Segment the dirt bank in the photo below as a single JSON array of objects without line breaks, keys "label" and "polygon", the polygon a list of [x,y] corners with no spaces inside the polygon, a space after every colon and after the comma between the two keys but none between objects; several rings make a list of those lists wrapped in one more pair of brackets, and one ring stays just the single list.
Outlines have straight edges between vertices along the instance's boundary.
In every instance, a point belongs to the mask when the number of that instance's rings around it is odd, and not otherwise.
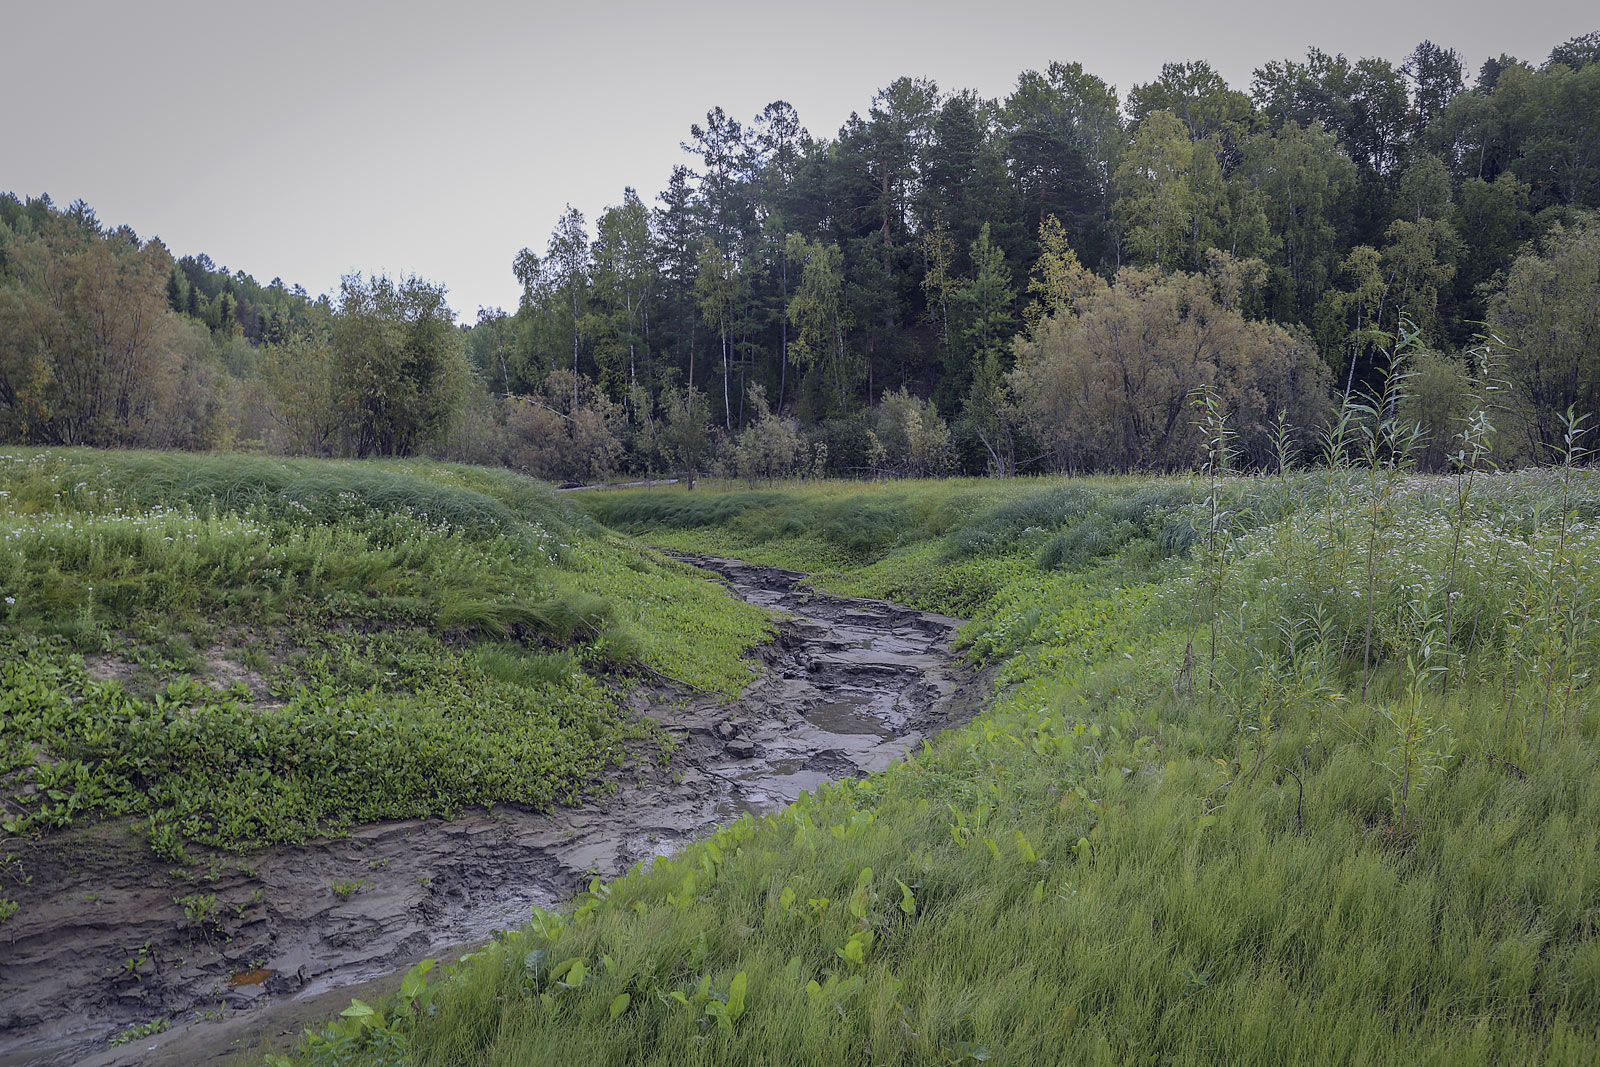
[{"label": "dirt bank", "polygon": [[[778,639],[761,652],[766,668],[733,703],[659,687],[632,692],[633,706],[683,738],[671,765],[632,775],[602,801],[544,814],[505,807],[446,820],[413,820],[368,826],[347,837],[243,857],[219,855],[202,859],[203,881],[169,871],[120,823],[10,845],[13,866],[33,879],[13,892],[23,909],[0,929],[0,1065],[212,1063],[297,1030],[340,1006],[363,983],[379,982],[423,956],[446,955],[523,920],[531,904],[556,904],[596,873],[614,876],[638,860],[665,853],[746,811],[773,810],[825,781],[881,769],[935,731],[973,716],[989,686],[954,663],[949,644],[959,621],[880,602],[833,597],[800,588],[801,574],[719,559],[691,560],[721,576],[734,594],[783,614]],[[112,1034],[159,1019],[174,1019],[174,1029],[107,1049]]]}]

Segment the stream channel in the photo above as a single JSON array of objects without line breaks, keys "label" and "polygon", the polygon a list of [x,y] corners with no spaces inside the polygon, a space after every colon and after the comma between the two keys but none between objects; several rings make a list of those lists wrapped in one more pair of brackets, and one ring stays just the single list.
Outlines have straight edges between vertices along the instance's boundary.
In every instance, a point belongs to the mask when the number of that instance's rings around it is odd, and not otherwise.
[{"label": "stream channel", "polygon": [[[22,863],[33,876],[18,913],[0,929],[0,1067],[110,1066],[216,1063],[292,1042],[293,1035],[344,1007],[352,995],[380,999],[411,963],[430,956],[449,961],[498,930],[521,925],[533,905],[554,906],[583,887],[594,873],[614,877],[637,861],[666,854],[747,812],[771,812],[827,781],[878,771],[941,729],[971,719],[988,695],[988,682],[956,663],[950,644],[961,621],[884,602],[829,596],[804,587],[799,573],[707,556],[686,561],[715,573],[736,596],[776,612],[778,637],[757,652],[761,670],[734,702],[666,686],[634,687],[628,703],[681,739],[669,766],[626,772],[613,793],[580,806],[538,813],[505,806],[444,819],[395,821],[363,827],[344,837],[242,856],[212,856],[214,879],[199,890],[216,898],[215,914],[201,927],[174,900],[197,889],[175,879],[123,822],[23,842]],[[126,1028],[165,1018],[193,1020],[110,1049],[109,1038]],[[344,897],[330,887],[360,883]]]}]

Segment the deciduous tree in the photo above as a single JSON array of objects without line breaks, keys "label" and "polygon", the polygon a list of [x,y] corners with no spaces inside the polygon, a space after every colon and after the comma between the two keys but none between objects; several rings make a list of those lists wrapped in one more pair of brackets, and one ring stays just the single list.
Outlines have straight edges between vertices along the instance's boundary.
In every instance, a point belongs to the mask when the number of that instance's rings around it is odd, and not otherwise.
[{"label": "deciduous tree", "polygon": [[1490,327],[1508,345],[1512,354],[1506,369],[1525,394],[1532,408],[1531,438],[1548,459],[1560,442],[1559,416],[1572,406],[1581,414],[1600,415],[1600,224],[1592,222],[1570,229],[1558,227],[1535,247],[1518,256],[1509,270],[1504,289],[1490,301]]},{"label": "deciduous tree", "polygon": [[437,439],[446,430],[453,397],[467,368],[443,287],[411,275],[396,281],[383,275],[366,278],[354,273],[341,281],[341,300],[332,335],[336,403],[344,421],[350,451],[359,456],[411,455]]}]

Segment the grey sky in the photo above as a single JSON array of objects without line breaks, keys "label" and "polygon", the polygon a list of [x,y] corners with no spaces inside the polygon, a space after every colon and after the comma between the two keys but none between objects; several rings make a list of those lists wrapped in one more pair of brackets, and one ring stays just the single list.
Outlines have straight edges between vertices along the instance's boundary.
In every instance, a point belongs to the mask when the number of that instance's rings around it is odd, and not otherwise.
[{"label": "grey sky", "polygon": [[1076,60],[1123,91],[1155,76],[1164,62],[1206,58],[1239,89],[1266,59],[1303,56],[1307,47],[1401,60],[1424,37],[1461,51],[1471,73],[1490,53],[1542,60],[1554,44],[1600,27],[1600,8],[1579,0],[1327,0],[1314,4],[1251,0],[1107,2],[812,2],[552,3],[287,0],[247,5],[186,0],[0,0],[0,90],[8,120],[0,130],[0,190],[90,202],[104,220],[162,238],[176,254],[207,252],[220,264],[326,292],[349,270],[419,273],[449,286],[451,305],[469,322],[481,305],[515,306],[511,258],[524,245],[542,251],[555,219],[569,200],[591,220],[630,183],[650,202],[664,185],[689,126],[716,104],[744,122],[774,98],[791,101],[814,136],[832,136],[852,109],[865,111],[875,90],[902,75],[934,78],[942,88],[1006,95],[1021,70]]}]

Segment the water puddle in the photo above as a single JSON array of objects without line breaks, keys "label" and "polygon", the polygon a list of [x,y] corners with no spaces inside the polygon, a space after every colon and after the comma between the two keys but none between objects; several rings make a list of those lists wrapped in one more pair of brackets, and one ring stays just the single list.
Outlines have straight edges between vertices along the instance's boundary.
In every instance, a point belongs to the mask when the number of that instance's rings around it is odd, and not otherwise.
[{"label": "water puddle", "polygon": [[894,735],[886,722],[871,713],[871,697],[863,697],[814,705],[803,713],[806,721],[822,730],[839,735],[869,735],[886,738]]},{"label": "water puddle", "polygon": [[235,974],[229,978],[228,985],[235,988],[258,985],[264,985],[268,979],[277,973],[274,969],[256,968]]}]

